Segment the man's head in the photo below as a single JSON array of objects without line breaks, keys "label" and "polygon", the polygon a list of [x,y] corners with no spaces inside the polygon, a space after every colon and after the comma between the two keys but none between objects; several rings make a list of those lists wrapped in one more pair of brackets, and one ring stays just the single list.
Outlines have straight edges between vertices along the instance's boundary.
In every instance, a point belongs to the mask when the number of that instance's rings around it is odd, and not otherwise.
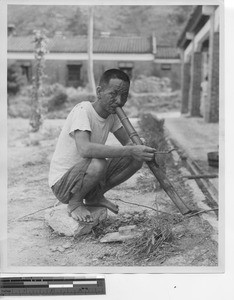
[{"label": "man's head", "polygon": [[129,84],[130,86],[130,80],[127,74],[124,72],[118,69],[110,69],[106,71],[105,71],[101,77],[99,83],[100,88],[101,87],[104,87],[108,85],[110,81],[110,79],[119,79]]},{"label": "man's head", "polygon": [[111,69],[109,70],[105,71],[100,80],[99,85],[97,88],[97,95],[99,103],[102,109],[105,111],[109,114],[114,114],[116,111],[116,107],[120,106],[121,108],[126,103],[128,95],[129,90],[130,82],[128,75],[122,71],[117,69]]}]

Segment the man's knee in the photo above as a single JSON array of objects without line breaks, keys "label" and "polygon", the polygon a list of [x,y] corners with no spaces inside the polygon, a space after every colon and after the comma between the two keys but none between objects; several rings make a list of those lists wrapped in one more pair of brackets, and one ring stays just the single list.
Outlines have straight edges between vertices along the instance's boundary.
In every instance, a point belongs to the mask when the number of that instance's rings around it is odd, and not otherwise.
[{"label": "man's knee", "polygon": [[106,171],[106,169],[107,163],[105,159],[92,159],[92,160],[88,169],[88,173],[94,176],[100,177],[104,176],[104,175]]},{"label": "man's knee", "polygon": [[137,170],[141,169],[142,165],[143,165],[143,161],[139,161],[134,159],[132,159],[131,164],[130,164],[133,169]]}]

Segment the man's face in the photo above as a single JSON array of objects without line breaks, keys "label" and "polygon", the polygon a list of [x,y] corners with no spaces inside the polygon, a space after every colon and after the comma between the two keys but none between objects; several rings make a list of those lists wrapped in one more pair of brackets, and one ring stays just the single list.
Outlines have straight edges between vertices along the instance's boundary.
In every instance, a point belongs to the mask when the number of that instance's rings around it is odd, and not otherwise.
[{"label": "man's face", "polygon": [[100,98],[99,97],[100,104],[103,110],[104,110],[110,114],[115,114],[117,109],[115,108],[124,106],[127,100],[129,89],[129,84],[126,82],[116,78],[117,79],[111,79],[108,85],[104,88],[102,87],[99,92]]}]

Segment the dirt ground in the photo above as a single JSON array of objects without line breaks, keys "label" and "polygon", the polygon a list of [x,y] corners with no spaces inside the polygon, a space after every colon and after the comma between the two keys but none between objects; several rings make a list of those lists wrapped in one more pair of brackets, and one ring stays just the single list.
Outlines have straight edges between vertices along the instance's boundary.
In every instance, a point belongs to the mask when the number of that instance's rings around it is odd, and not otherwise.
[{"label": "dirt ground", "polygon": [[[108,212],[108,219],[105,226],[85,236],[78,238],[60,236],[54,232],[46,225],[44,220],[45,210],[38,211],[55,204],[56,200],[48,185],[48,178],[49,164],[63,120],[45,120],[39,141],[29,137],[28,128],[29,130],[28,120],[22,119],[8,119],[8,266],[15,266],[156,266],[218,266],[218,243],[212,239],[213,229],[210,224],[199,216],[188,218],[182,217],[177,209],[162,189],[158,188],[153,176],[145,166],[130,179],[107,193],[107,198],[111,199],[119,205],[120,209],[119,216]],[[146,256],[140,259],[130,255],[126,255],[126,247],[121,243],[103,244],[99,242],[104,232],[109,232],[115,227],[131,224],[140,224],[140,218],[144,212],[145,216],[157,218],[158,214],[154,211],[140,206],[124,203],[117,199],[133,203],[152,207],[171,214],[159,214],[165,218],[173,219],[170,240],[166,241],[160,249],[160,255],[152,259]],[[194,191],[188,186],[181,176],[179,168],[171,163],[167,169],[167,175],[173,183],[182,199],[192,208],[196,208]],[[108,143],[114,143],[111,137]],[[24,216],[37,211],[38,212],[25,217]]]}]

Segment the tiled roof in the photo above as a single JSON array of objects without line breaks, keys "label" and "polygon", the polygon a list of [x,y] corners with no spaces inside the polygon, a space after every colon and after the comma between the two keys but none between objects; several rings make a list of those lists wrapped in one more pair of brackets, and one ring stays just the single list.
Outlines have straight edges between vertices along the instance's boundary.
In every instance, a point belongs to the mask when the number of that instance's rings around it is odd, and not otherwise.
[{"label": "tiled roof", "polygon": [[22,37],[10,36],[8,39],[8,44],[7,46],[8,52],[29,52],[33,51],[33,46],[32,37]]},{"label": "tiled roof", "polygon": [[151,38],[137,37],[109,37],[107,38],[102,38],[95,40],[94,41],[94,51],[96,48],[99,49],[101,53],[102,52],[115,53],[115,52],[120,53],[152,53],[152,42]]},{"label": "tiled roof", "polygon": [[[103,54],[112,53],[139,54],[143,54],[152,53],[152,37],[100,37],[98,38],[94,38],[93,43],[93,52]],[[68,37],[56,36],[49,40],[48,49],[50,53],[87,53],[87,36]],[[32,37],[12,36],[8,38],[8,52],[32,52],[34,46],[32,41]],[[157,46],[157,52],[156,57],[163,58],[178,58],[179,56],[176,48],[165,46]]]},{"label": "tiled roof", "polygon": [[160,59],[166,58],[170,58],[175,59],[180,58],[179,50],[177,48],[168,46],[164,46],[158,45],[157,48],[156,58],[162,58]]}]

